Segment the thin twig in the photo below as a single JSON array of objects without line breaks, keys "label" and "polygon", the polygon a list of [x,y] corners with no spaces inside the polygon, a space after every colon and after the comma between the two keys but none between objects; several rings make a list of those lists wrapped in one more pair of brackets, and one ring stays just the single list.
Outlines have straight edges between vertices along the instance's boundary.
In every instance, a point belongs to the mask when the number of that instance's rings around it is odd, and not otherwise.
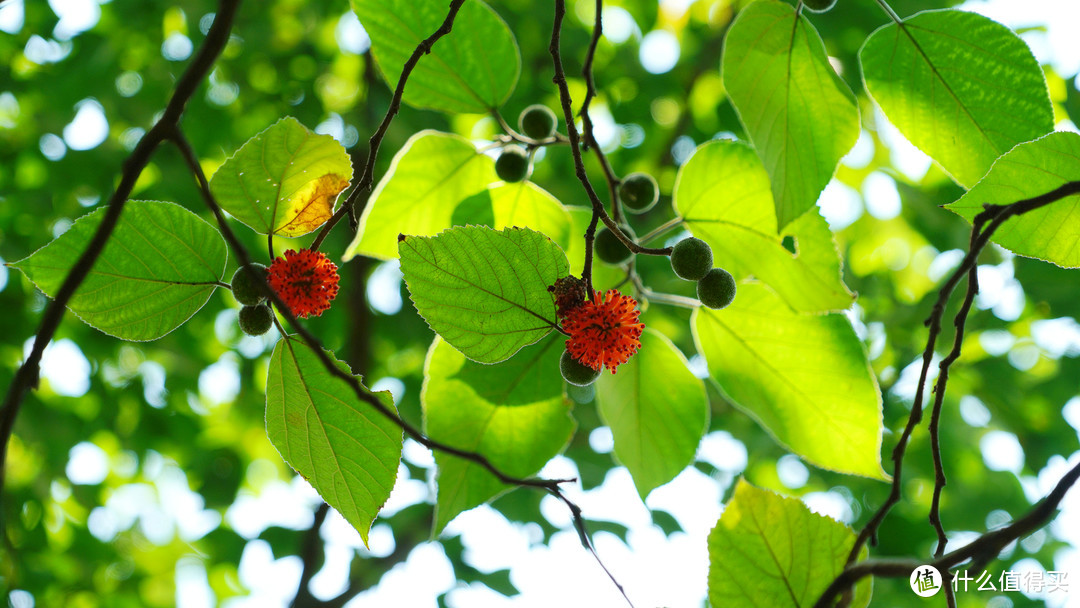
[{"label": "thin twig", "polygon": [[348,214],[360,196],[361,191],[370,192],[373,184],[374,167],[382,141],[392,121],[399,111],[406,83],[413,70],[423,55],[428,54],[435,42],[451,32],[455,18],[465,0],[453,0],[450,4],[447,16],[437,30],[427,38],[420,42],[403,66],[390,104],[379,126],[369,139],[367,156],[363,172],[356,185],[346,200],[324,225],[310,247],[312,251],[317,251],[328,234],[341,219]]},{"label": "thin twig", "polygon": [[602,203],[589,180],[583,161],[581,151],[581,140],[575,124],[571,98],[560,52],[562,22],[565,15],[565,0],[555,0],[555,11],[549,50],[552,57],[554,70],[553,82],[559,90],[560,100],[575,167],[575,173],[584,188],[592,206],[593,214],[585,234],[585,257],[582,277],[586,284],[587,293],[592,297],[595,293],[592,286],[592,260],[593,243],[597,226],[600,220],[635,254],[670,256],[671,248],[659,249],[642,247],[632,240],[606,212]]},{"label": "thin twig", "polygon": [[581,543],[592,555],[604,572],[619,591],[627,603],[632,608],[634,606],[627,594],[624,588],[605,565],[599,556],[591,540],[580,508],[566,497],[559,489],[551,492],[570,509],[574,526]]},{"label": "thin twig", "polygon": [[621,207],[618,202],[617,189],[620,182],[605,155],[594,136],[594,126],[589,110],[591,103],[597,94],[593,67],[597,48],[603,33],[602,13],[603,9],[603,0],[595,0],[595,12],[593,32],[582,66],[582,75],[586,83],[586,93],[578,114],[582,119],[583,150],[587,151],[591,149],[596,157],[604,173],[609,192],[612,218],[619,224],[623,221]]},{"label": "thin twig", "polygon": [[6,394],[0,414],[0,489],[2,489],[6,467],[7,444],[13,431],[14,423],[25,394],[38,386],[42,353],[57,330],[64,315],[66,305],[90,272],[116,227],[127,200],[136,182],[159,144],[163,142],[180,121],[185,106],[209,72],[228,40],[239,0],[221,0],[215,19],[194,58],[179,80],[162,116],[141,139],[123,165],[120,181],[109,200],[109,204],[95,233],[68,273],[52,301],[46,308],[29,355],[17,371]]},{"label": "thin twig", "polygon": [[[939,364],[939,373],[934,390],[935,397],[930,419],[929,430],[935,473],[935,484],[931,507],[929,513],[929,520],[937,535],[938,545],[934,555],[939,558],[943,555],[948,540],[940,515],[940,501],[943,489],[947,482],[940,448],[940,420],[950,367],[960,356],[964,337],[966,320],[978,291],[977,266],[972,266],[968,272],[968,285],[966,294],[960,309],[954,317],[955,334],[953,348]],[[975,242],[983,227],[983,221],[979,220],[973,225],[970,247],[975,247]]]},{"label": "thin twig", "polygon": [[[997,228],[1010,218],[1021,215],[1080,192],[1080,180],[1066,183],[1050,192],[1005,206],[995,205],[989,206],[974,219],[973,226],[973,236],[969,250],[958,267],[941,288],[930,316],[926,321],[929,331],[917,388],[909,419],[892,453],[894,464],[893,480],[889,496],[860,532],[847,560],[849,565],[855,562],[861,549],[868,540],[876,539],[877,530],[890,510],[900,499],[900,491],[902,480],[902,463],[908,441],[914,429],[921,420],[926,382],[936,343],[941,327],[941,322],[949,297],[962,278],[977,265],[977,258]],[[978,230],[989,218],[990,222],[983,230]]]},{"label": "thin twig", "polygon": [[[997,557],[1003,549],[1011,543],[1034,532],[1043,526],[1054,516],[1061,501],[1080,476],[1080,462],[1062,477],[1051,492],[1022,517],[1006,527],[985,533],[967,545],[942,556],[929,564],[943,573],[971,559],[973,563],[986,562]],[[912,559],[870,559],[847,566],[826,589],[815,603],[815,608],[827,608],[832,605],[832,599],[853,586],[865,576],[876,576],[890,578],[908,578],[913,570],[926,562]]]},{"label": "thin twig", "polygon": [[[977,276],[977,259],[996,230],[1009,219],[1032,211],[1072,195],[1080,194],[1080,180],[1066,183],[1050,192],[1007,205],[988,205],[974,218],[968,253],[940,290],[930,316],[926,321],[929,331],[914,402],[906,425],[893,451],[894,473],[889,496],[860,532],[848,556],[846,573],[856,567],[855,561],[866,542],[876,538],[877,530],[892,507],[899,501],[903,469],[903,459],[910,436],[921,420],[927,377],[947,303],[954,289],[966,274],[969,278],[968,292],[955,320],[957,333],[952,350],[939,365],[940,374],[935,385],[935,401],[932,412],[932,419],[939,418],[944,396],[949,366],[960,355],[966,318],[978,289]],[[934,554],[941,559],[947,539],[940,521],[940,494],[945,484],[945,476],[941,459],[937,420],[932,420],[932,448],[934,452],[935,478],[935,494],[929,518],[938,536],[938,545]],[[842,573],[834,584],[846,575]]]}]

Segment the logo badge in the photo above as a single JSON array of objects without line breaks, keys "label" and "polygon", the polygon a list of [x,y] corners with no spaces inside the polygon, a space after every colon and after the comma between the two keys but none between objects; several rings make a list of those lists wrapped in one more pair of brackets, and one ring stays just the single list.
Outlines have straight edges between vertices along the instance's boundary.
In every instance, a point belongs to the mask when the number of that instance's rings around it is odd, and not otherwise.
[{"label": "logo badge", "polygon": [[932,597],[940,591],[942,584],[942,577],[939,571],[932,566],[926,565],[922,565],[913,570],[910,576],[909,583],[912,590],[915,594],[921,597]]}]

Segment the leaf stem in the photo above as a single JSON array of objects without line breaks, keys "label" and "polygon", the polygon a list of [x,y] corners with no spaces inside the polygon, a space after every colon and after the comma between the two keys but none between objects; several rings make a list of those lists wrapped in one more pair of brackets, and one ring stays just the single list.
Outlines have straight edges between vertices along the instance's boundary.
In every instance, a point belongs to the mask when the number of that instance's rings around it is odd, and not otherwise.
[{"label": "leaf stem", "polygon": [[664,234],[673,229],[683,224],[686,220],[682,217],[676,217],[655,228],[639,238],[639,242],[646,243],[652,239]]},{"label": "leaf stem", "polygon": [[639,276],[635,272],[629,277],[633,284],[642,297],[653,303],[664,304],[693,310],[702,306],[699,300],[678,295],[656,292],[645,286],[642,282]]},{"label": "leaf stem", "polygon": [[894,22],[901,25],[903,21],[894,10],[888,3],[887,0],[876,0],[878,4],[882,9]]}]

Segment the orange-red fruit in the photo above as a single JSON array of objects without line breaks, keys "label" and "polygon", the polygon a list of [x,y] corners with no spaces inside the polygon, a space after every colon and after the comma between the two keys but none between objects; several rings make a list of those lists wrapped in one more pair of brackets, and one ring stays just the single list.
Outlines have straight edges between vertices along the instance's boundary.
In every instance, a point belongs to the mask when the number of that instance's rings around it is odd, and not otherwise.
[{"label": "orange-red fruit", "polygon": [[323,253],[303,249],[298,252],[294,250],[287,250],[282,258],[277,256],[267,271],[269,284],[297,318],[320,315],[330,307],[330,303],[337,295],[339,288],[339,277],[336,266]]},{"label": "orange-red fruit", "polygon": [[605,367],[614,374],[618,366],[627,362],[641,347],[640,337],[645,325],[638,321],[639,313],[635,299],[610,289],[605,295],[594,291],[594,298],[569,311],[563,319],[562,327],[569,336],[565,348],[574,359],[598,372]]}]

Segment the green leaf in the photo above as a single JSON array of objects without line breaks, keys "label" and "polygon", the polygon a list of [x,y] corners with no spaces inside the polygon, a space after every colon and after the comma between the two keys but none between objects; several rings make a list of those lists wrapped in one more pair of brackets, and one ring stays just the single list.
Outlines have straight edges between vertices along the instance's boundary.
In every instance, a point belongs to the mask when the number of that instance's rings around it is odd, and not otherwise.
[{"label": "green leaf", "polygon": [[[520,478],[534,475],[567,444],[576,426],[563,399],[559,362],[563,347],[561,336],[550,336],[540,343],[526,348],[510,360],[494,365],[484,365],[469,360],[438,337],[429,350],[421,399],[427,436],[459,448],[480,453],[503,473]],[[510,489],[482,467],[468,461],[436,451],[435,458],[438,468],[438,485],[435,530],[436,534],[460,513],[479,505]]]},{"label": "green leaf", "polygon": [[[88,324],[107,334],[126,340],[145,341],[158,339],[180,326],[205,304],[223,275],[228,255],[225,243],[217,229],[179,205],[161,202],[128,201],[115,229],[92,269],[68,303],[68,308]],[[78,257],[83,253],[100,224],[106,209],[101,208],[78,219],[65,233],[28,257],[10,265],[22,271],[47,296],[54,297]]]},{"label": "green leaf", "polygon": [[557,199],[534,183],[525,181],[517,183],[496,185],[488,191],[491,200],[494,222],[491,227],[498,229],[509,227],[526,227],[539,231],[547,236],[564,250],[570,245],[571,235],[571,217],[569,212]]},{"label": "green leaf", "polygon": [[760,0],[742,10],[731,26],[724,45],[722,70],[725,87],[768,173],[775,201],[776,221],[773,232],[781,230],[812,207],[832,177],[839,161],[855,143],[859,134],[859,114],[854,95],[829,64],[823,43],[815,28],[805,17],[797,15],[790,4],[771,0]]},{"label": "green leaf", "polygon": [[483,227],[469,226],[449,229],[434,237],[401,236],[399,244],[401,269],[416,308],[435,332],[471,359],[484,363],[495,363],[507,359],[524,346],[536,342],[557,326],[554,300],[546,288],[568,273],[567,260],[561,249],[543,234],[529,229],[509,228],[499,231]]},{"label": "green leaf", "polygon": [[841,314],[809,315],[792,312],[773,292],[760,283],[741,283],[733,304],[724,310],[696,309],[691,321],[697,347],[706,359],[711,376],[734,403],[754,418],[782,444],[816,466],[845,473],[886,480],[880,461],[882,426],[882,398],[864,351],[848,320]]},{"label": "green leaf", "polygon": [[[422,57],[409,77],[402,100],[413,106],[453,113],[485,113],[506,101],[516,84],[521,65],[519,50],[509,27],[488,5],[479,0],[471,0],[463,4],[455,19],[451,32],[437,41],[428,54]],[[439,28],[447,16],[449,3],[443,0],[351,0],[351,5],[371,39],[373,56],[380,71],[393,90],[396,86],[405,63],[420,43]]]},{"label": "green leaf", "polygon": [[[370,525],[388,498],[395,483],[403,442],[401,428],[369,404],[359,399],[348,384],[328,371],[311,348],[298,340],[287,338],[279,341],[271,358],[266,388],[266,424],[268,437],[285,461],[312,485],[329,505],[336,509],[358,531],[366,546]],[[393,400],[388,391],[373,393],[389,409],[394,410]],[[348,366],[328,353],[339,369],[349,372]]]},{"label": "green leaf", "polygon": [[[751,149],[744,144],[731,141],[714,141],[701,145],[681,168],[676,181],[673,205],[677,213],[685,218],[687,228],[713,248],[715,266],[726,268],[738,281],[752,275],[772,287],[791,308],[804,312],[821,312],[848,308],[854,298],[842,281],[839,255],[827,224],[816,210],[803,215],[779,235],[775,234],[775,214],[767,175]],[[783,247],[783,236],[792,236],[797,252],[793,254]]]},{"label": "green leaf", "polygon": [[[1067,182],[1080,180],[1080,135],[1069,132],[1056,132],[1034,141],[1018,145],[995,162],[989,173],[966,194],[946,207],[970,221],[983,210],[983,204],[1006,205],[1053,191]],[[1047,261],[1066,268],[1080,267],[1080,249],[1076,245],[1080,238],[1080,195],[1072,195],[1038,209],[1008,220],[994,232],[991,240],[1017,254]]]},{"label": "green leaf", "polygon": [[[358,231],[343,258],[347,260],[358,254],[384,259],[397,257],[397,236],[403,229],[418,236],[432,236],[451,226],[455,210],[471,197],[484,194],[489,185],[497,180],[494,170],[494,161],[482,154],[467,140],[460,136],[432,131],[421,131],[410,138],[395,156],[382,180],[376,186],[360,219]],[[477,217],[481,213],[475,213],[463,219]]]},{"label": "green leaf", "polygon": [[970,188],[984,175],[996,158],[1018,143],[1028,141],[1053,130],[1053,113],[1043,72],[1027,46],[1011,29],[976,13],[954,10],[924,11],[900,22],[880,27],[867,40],[860,52],[860,61],[867,90],[893,124],[916,146],[937,161],[960,185]]},{"label": "green leaf", "polygon": [[[774,608],[813,606],[821,594],[843,569],[856,537],[849,527],[828,517],[813,513],[802,501],[757,488],[740,479],[720,518],[708,537],[709,568],[708,581],[708,599],[713,606],[747,607],[766,606]],[[866,578],[857,585],[851,607],[862,608],[869,603],[872,579]],[[865,546],[860,554],[866,556]]]},{"label": "green leaf", "polygon": [[337,197],[348,185],[353,173],[350,159],[343,146],[328,135],[316,135],[292,117],[286,117],[250,139],[217,170],[210,183],[211,190],[223,209],[259,233],[293,237],[310,233],[326,222],[333,213]]},{"label": "green leaf", "polygon": [[672,480],[692,462],[698,445],[708,426],[709,410],[704,384],[689,369],[685,358],[667,337],[652,329],[646,329],[641,338],[641,349],[628,362],[620,366],[616,374],[603,373],[597,383],[596,397],[602,418],[613,432],[615,457],[628,469],[643,500],[654,489]]}]

